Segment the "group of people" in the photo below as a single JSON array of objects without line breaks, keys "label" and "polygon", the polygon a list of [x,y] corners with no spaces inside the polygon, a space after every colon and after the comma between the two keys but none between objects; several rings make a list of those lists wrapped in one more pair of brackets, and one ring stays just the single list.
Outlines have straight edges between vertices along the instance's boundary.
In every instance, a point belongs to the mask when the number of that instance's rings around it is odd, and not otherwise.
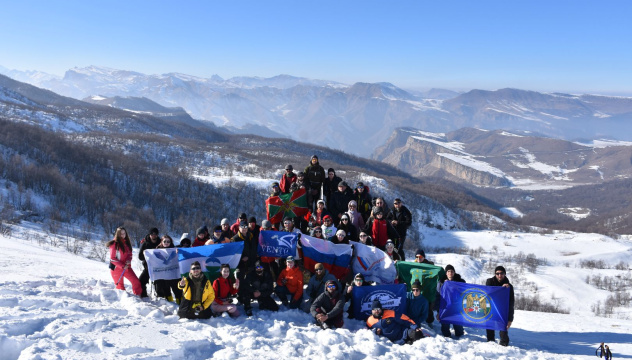
[{"label": "group of people", "polygon": [[[274,224],[265,218],[258,226],[256,218],[241,212],[233,224],[226,217],[210,231],[206,225],[198,228],[192,240],[187,232],[181,236],[179,247],[191,247],[232,242],[243,242],[245,246],[236,270],[222,264],[219,277],[212,282],[204,275],[200,262],[191,263],[188,275],[180,279],[158,280],[153,283],[157,296],[179,304],[178,315],[183,318],[206,319],[226,313],[233,318],[241,315],[235,300],[242,305],[247,316],[252,316],[252,303],[257,301],[260,310],[279,311],[279,305],[272,295],[277,297],[281,305],[291,309],[301,309],[311,314],[318,325],[324,328],[336,328],[344,326],[344,308],[355,286],[371,286],[360,273],[345,279],[338,279],[327,271],[322,264],[316,264],[313,269],[303,269],[300,256],[290,256],[284,259],[257,256],[257,248],[260,231],[273,230],[305,234],[337,243],[358,242],[384,250],[394,261],[405,260],[403,248],[408,228],[412,223],[412,214],[397,197],[393,202],[393,207],[389,209],[383,197],[371,198],[369,187],[358,181],[354,190],[330,168],[326,174],[315,154],[303,172],[294,173],[292,165],[287,165],[280,181],[272,184],[272,197],[305,188],[310,210],[304,217],[284,218],[282,222]],[[411,342],[422,337],[421,326],[424,322],[431,324],[434,319],[433,310],[438,307],[438,301],[429,304],[422,294],[421,285],[418,280],[410,285],[412,289],[407,296],[407,310],[397,319],[392,311],[383,309],[379,301],[373,304],[372,314],[367,321],[367,327],[397,343]],[[143,250],[175,247],[174,240],[168,235],[159,236],[158,228],[152,228],[142,241],[138,256],[144,267],[138,278],[131,267],[132,247],[127,231],[119,226],[112,241],[108,242],[111,274],[117,289],[124,290],[123,277],[131,283],[133,293],[142,297],[148,297],[149,274]],[[488,279],[488,285],[511,287],[503,272],[496,271],[496,278]],[[439,282],[437,292],[446,281],[463,281],[449,264],[446,268],[446,277]],[[420,248],[413,261],[432,264]],[[451,336],[450,324],[442,324],[441,331],[444,336]],[[463,327],[454,324],[455,337],[463,336]],[[507,331],[500,333],[502,346],[509,343]],[[510,324],[513,319],[513,292],[512,288]],[[495,334],[488,329],[488,339],[494,340]],[[348,307],[349,318],[353,318],[353,306]],[[303,289],[308,273],[312,274]]]}]

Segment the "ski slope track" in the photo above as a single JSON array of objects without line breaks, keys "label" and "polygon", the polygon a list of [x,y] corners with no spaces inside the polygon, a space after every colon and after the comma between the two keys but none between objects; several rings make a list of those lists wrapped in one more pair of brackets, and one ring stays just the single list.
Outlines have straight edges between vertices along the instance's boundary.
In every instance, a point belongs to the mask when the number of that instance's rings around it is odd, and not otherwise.
[{"label": "ski slope track", "polygon": [[[0,281],[0,354],[2,359],[269,359],[374,359],[400,359],[418,357],[433,359],[587,359],[594,357],[596,342],[607,341],[618,358],[632,357],[632,325],[632,321],[579,316],[517,311],[510,334],[512,342],[509,348],[486,342],[484,330],[466,328],[466,335],[458,341],[437,336],[426,338],[411,345],[395,345],[365,329],[363,322],[345,319],[344,329],[322,330],[311,323],[311,316],[297,310],[282,311],[275,313],[255,309],[254,316],[237,318],[221,317],[200,321],[180,320],[176,314],[176,305],[162,300],[142,300],[131,294],[129,287],[126,292],[115,290],[106,264],[66,252],[61,248],[48,247],[17,233],[12,237],[0,237],[0,245],[3,255],[0,265],[3,275]],[[136,259],[132,267],[139,275],[141,265]]]}]

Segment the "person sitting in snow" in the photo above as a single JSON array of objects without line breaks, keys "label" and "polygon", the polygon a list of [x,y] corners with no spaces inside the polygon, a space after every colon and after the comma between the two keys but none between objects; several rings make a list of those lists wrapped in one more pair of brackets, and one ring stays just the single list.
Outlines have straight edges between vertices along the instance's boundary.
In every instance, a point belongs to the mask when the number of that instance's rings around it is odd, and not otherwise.
[{"label": "person sitting in snow", "polygon": [[341,293],[337,280],[328,280],[325,285],[325,291],[318,296],[311,305],[310,310],[311,315],[314,317],[318,325],[319,325],[324,329],[332,328],[330,329],[341,328],[343,325],[343,315],[345,300]]},{"label": "person sitting in snow", "polygon": [[224,312],[228,312],[231,317],[238,317],[240,313],[236,305],[232,304],[232,297],[238,293],[240,283],[239,279],[230,279],[230,267],[227,263],[220,266],[220,274],[222,275],[213,282],[213,289],[216,295],[215,299],[211,305],[211,309],[215,315],[219,315]]},{"label": "person sitting in snow", "polygon": [[288,295],[291,299],[289,306],[290,309],[295,309],[299,307],[303,291],[303,274],[299,267],[295,266],[294,256],[288,256],[286,259],[286,268],[281,271],[277,280],[277,286],[274,291],[281,301],[282,305],[288,306]]},{"label": "person sitting in snow", "polygon": [[178,284],[179,289],[183,290],[183,295],[178,312],[179,318],[198,319],[209,319],[212,315],[211,305],[215,298],[215,292],[210,282],[203,273],[199,262],[196,261],[191,264],[188,276],[182,278]]},{"label": "person sitting in snow", "polygon": [[244,309],[247,316],[252,316],[252,307],[251,303],[254,299],[258,302],[260,310],[278,311],[279,308],[277,303],[273,300],[271,296],[273,292],[273,285],[274,281],[270,272],[265,270],[263,265],[260,261],[256,261],[254,270],[247,274],[243,281],[244,286],[240,286],[240,300],[244,305]]},{"label": "person sitting in snow", "polygon": [[379,299],[375,299],[372,304],[372,314],[366,321],[367,327],[373,331],[377,336],[384,336],[396,344],[402,345],[406,343],[410,344],[419,339],[423,338],[424,336],[420,328],[409,318],[405,315],[397,316],[393,310],[383,310],[382,305]]}]

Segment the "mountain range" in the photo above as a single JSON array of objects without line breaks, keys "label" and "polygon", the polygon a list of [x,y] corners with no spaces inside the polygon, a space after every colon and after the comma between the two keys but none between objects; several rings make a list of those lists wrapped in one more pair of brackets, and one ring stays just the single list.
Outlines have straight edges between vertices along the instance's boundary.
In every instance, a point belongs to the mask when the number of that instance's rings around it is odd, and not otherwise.
[{"label": "mountain range", "polygon": [[91,66],[71,69],[61,78],[37,72],[18,72],[1,68],[0,72],[66,96],[81,99],[96,95],[103,97],[144,97],[166,107],[181,107],[194,119],[208,121],[236,132],[260,134],[268,136],[285,137],[342,150],[355,155],[368,156],[387,140],[386,135],[400,127],[410,127],[430,132],[448,132],[467,127],[491,130],[528,131],[566,140],[610,138],[621,140],[632,140],[632,98],[607,96],[545,93],[515,89],[502,89],[494,91],[476,90],[460,93],[437,89],[424,92],[403,90],[390,83],[359,83],[348,85],[336,82],[281,75],[270,78],[240,77],[225,79],[215,75],[209,79],[176,73],[149,75],[136,72]]}]

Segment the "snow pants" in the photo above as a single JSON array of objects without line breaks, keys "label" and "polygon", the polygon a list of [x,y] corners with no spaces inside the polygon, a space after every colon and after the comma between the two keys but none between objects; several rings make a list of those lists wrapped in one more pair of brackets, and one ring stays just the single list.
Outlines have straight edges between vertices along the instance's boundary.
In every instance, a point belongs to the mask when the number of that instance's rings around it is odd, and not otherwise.
[{"label": "snow pants", "polygon": [[[135,274],[132,268],[130,267],[124,273],[123,277],[129,281],[132,286],[132,290],[135,295],[141,295],[142,290],[141,289],[141,284],[139,280]],[[116,284],[118,280],[118,285],[116,285],[116,289],[125,290],[124,279],[120,277],[124,269],[117,267],[113,270],[111,270],[111,274],[115,284]]]}]

